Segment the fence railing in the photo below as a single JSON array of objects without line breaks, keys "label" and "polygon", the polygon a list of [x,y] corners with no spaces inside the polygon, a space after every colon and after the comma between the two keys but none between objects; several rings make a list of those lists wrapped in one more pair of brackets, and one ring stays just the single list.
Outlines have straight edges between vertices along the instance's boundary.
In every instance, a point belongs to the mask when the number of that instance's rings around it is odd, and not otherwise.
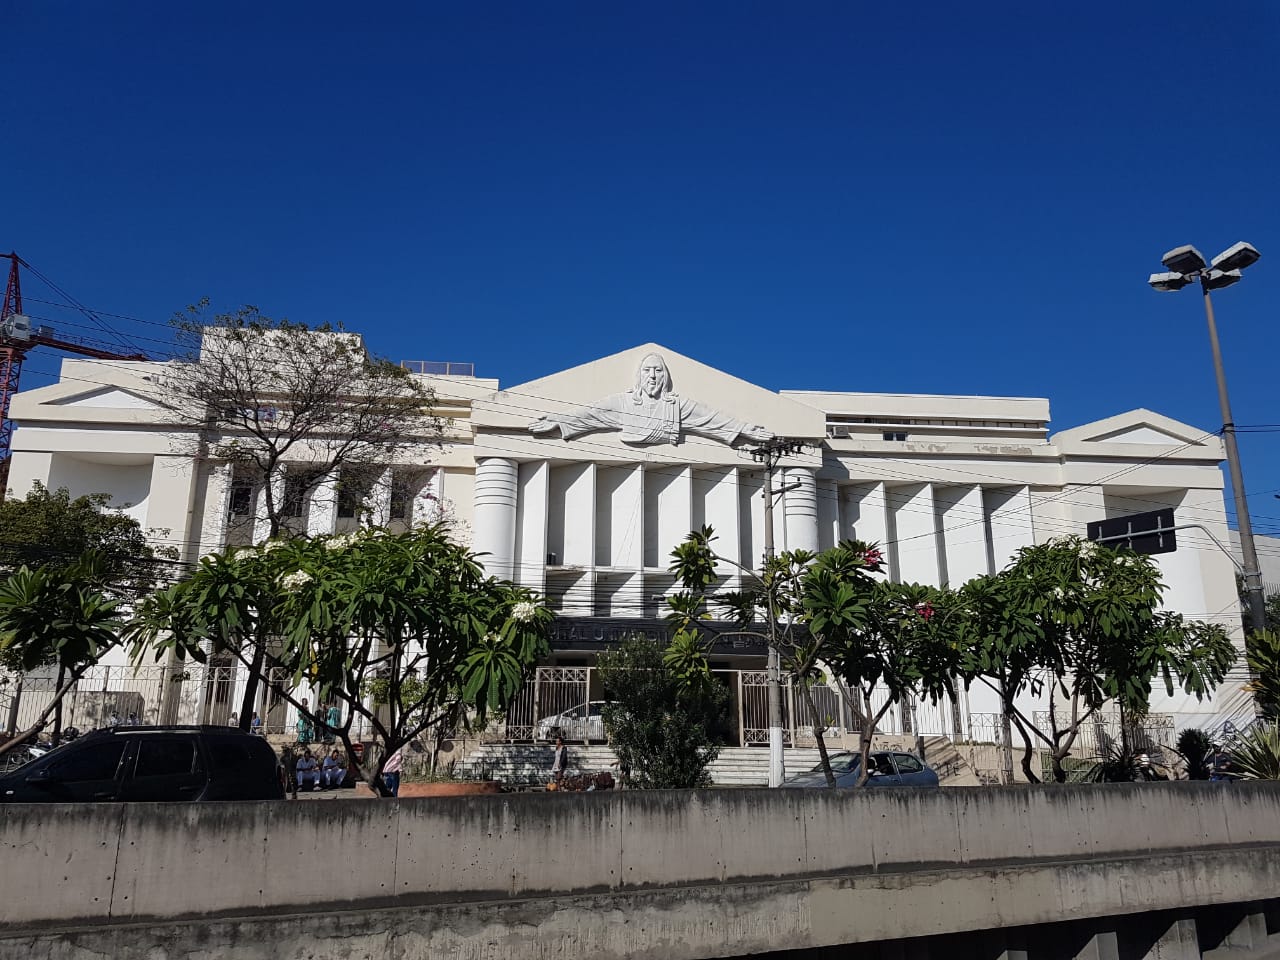
[{"label": "fence railing", "polygon": [[[605,740],[601,709],[604,699],[603,684],[595,667],[537,667],[505,715],[480,734],[485,742],[527,742],[553,739],[558,733],[569,740]],[[808,688],[817,716],[811,715],[803,693],[789,678],[783,678],[782,701],[784,743],[789,746],[814,746],[814,727],[824,730],[824,737],[856,736],[862,722],[857,698],[838,686],[818,684]],[[947,697],[936,703],[925,701],[889,704],[877,728],[880,733],[894,735],[944,736],[951,739],[998,743],[998,718],[989,720],[978,714],[968,715]],[[730,696],[730,717],[734,741],[740,746],[768,746],[768,679],[765,670],[712,670],[713,675],[728,688]],[[879,693],[872,700],[870,709],[877,713],[888,703],[887,694]],[[980,720],[976,727],[969,723],[974,716]]]}]

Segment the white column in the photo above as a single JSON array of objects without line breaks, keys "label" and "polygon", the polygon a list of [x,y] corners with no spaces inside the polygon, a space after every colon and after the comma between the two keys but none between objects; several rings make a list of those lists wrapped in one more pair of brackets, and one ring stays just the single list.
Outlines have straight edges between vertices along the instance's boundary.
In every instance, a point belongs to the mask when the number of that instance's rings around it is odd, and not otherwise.
[{"label": "white column", "polygon": [[976,577],[986,575],[989,571],[982,488],[976,485],[970,486],[936,486],[934,492],[937,511],[941,518],[944,550],[941,566],[946,575],[947,585],[954,589]]},{"label": "white column", "polygon": [[442,470],[438,468],[431,468],[413,497],[411,518],[412,526],[417,527],[438,522],[442,515]]},{"label": "white column", "polygon": [[337,481],[336,474],[330,473],[318,481],[313,487],[308,498],[306,519],[308,535],[313,537],[330,535],[334,532],[336,524],[337,496]]},{"label": "white column", "polygon": [[[997,572],[1004,569],[1012,562],[1013,556],[1021,547],[1035,545],[1035,535],[1031,510],[1031,496],[1029,487],[987,488],[982,491],[988,519],[991,551],[990,557],[992,570]],[[1047,697],[1034,697],[1028,689],[1016,697],[1016,706],[1027,714],[1047,708]],[[970,704],[974,712],[997,712],[1000,708],[999,702],[991,709],[991,697],[985,696],[980,706],[975,697]],[[1083,498],[1099,511],[1103,510],[1101,487],[1093,487],[1093,494]],[[1015,732],[1012,737],[1016,749],[1021,743],[1021,737]],[[980,685],[975,684],[972,690],[977,691]]]},{"label": "white column", "polygon": [[819,549],[817,489],[815,470],[808,468],[789,467],[782,471],[785,492],[783,509],[785,515],[786,549],[791,550],[804,550],[815,552]]},{"label": "white column", "polygon": [[[253,533],[253,543],[258,544],[265,542],[270,536],[271,525],[266,505],[266,482],[256,491]],[[273,505],[278,514],[281,509],[285,488],[285,468],[281,465],[276,468],[267,479],[270,484]]]},{"label": "white column", "polygon": [[393,477],[391,467],[385,467],[378,475],[371,487],[364,522],[364,526],[377,527],[386,526],[390,521],[391,498]]},{"label": "white column", "polygon": [[938,586],[940,582],[937,523],[932,484],[923,483],[891,487],[887,492],[894,528],[893,545],[896,558],[895,575],[900,582]]},{"label": "white column", "polygon": [[213,464],[206,477],[200,530],[199,557],[220,551],[225,546],[229,516],[232,469],[230,463]]},{"label": "white column", "polygon": [[518,499],[516,517],[515,581],[540,592],[545,592],[545,570],[548,551],[548,501],[550,468],[546,461],[520,463],[518,471]]},{"label": "white column", "polygon": [[473,546],[476,552],[483,555],[481,561],[490,575],[507,580],[513,579],[514,564],[518,471],[516,460],[489,457],[478,459],[475,477]]},{"label": "white column", "polygon": [[889,525],[885,485],[881,483],[851,485],[841,488],[841,539],[856,539],[871,544],[879,544],[888,554]]},{"label": "white column", "polygon": [[192,550],[190,526],[196,461],[187,456],[156,456],[153,460],[144,527],[144,532],[164,543],[178,546],[180,559],[189,559]]},{"label": "white column", "polygon": [[839,489],[836,481],[819,481],[817,492],[818,520],[819,533],[818,537],[819,549],[824,550],[831,548],[841,539]]},{"label": "white column", "polygon": [[[1035,544],[1034,526],[1032,521],[1030,487],[1022,486],[1011,488],[985,489],[983,493],[990,529],[992,570],[999,571],[1008,566],[1018,549]],[[1098,500],[1101,505],[1101,493],[1099,488]]]}]

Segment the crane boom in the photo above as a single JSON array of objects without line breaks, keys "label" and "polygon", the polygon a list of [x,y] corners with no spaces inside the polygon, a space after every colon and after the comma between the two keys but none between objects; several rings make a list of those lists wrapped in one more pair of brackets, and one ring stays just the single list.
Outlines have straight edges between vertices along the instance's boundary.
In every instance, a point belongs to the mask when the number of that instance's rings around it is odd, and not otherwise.
[{"label": "crane boom", "polygon": [[0,307],[0,500],[5,498],[11,457],[11,444],[14,425],[9,418],[10,398],[19,391],[22,363],[28,350],[38,346],[44,346],[95,359],[145,361],[151,358],[142,353],[128,354],[102,348],[89,343],[55,335],[51,329],[42,327],[31,330],[29,318],[23,314],[19,267],[22,259],[13,251],[0,256],[11,260],[3,303]]}]

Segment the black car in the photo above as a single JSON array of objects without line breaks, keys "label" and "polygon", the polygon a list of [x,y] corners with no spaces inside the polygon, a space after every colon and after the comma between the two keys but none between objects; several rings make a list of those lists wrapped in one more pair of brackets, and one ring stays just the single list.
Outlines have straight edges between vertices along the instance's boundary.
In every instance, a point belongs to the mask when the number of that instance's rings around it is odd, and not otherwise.
[{"label": "black car", "polygon": [[272,748],[261,738],[233,728],[218,726],[138,726],[103,729],[81,737],[0,778],[0,802],[212,801],[284,799],[282,769]]}]

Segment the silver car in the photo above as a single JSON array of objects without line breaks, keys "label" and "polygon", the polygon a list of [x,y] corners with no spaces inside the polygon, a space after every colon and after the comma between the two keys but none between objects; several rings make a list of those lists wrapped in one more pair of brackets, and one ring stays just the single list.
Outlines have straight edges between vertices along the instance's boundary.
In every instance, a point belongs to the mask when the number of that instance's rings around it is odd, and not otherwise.
[{"label": "silver car", "polygon": [[[889,751],[877,751],[870,754],[869,763],[870,773],[865,786],[904,786],[939,787],[938,774],[916,757],[908,753]],[[830,754],[829,759],[837,787],[853,787],[857,784],[861,758],[859,753],[843,751]],[[803,788],[826,787],[827,783],[821,762],[810,771],[786,779],[782,786]]]},{"label": "silver car", "polygon": [[602,714],[606,701],[593,701],[572,708],[560,714],[540,719],[536,727],[536,739],[549,740],[559,737],[572,741],[603,741],[607,739]]}]

